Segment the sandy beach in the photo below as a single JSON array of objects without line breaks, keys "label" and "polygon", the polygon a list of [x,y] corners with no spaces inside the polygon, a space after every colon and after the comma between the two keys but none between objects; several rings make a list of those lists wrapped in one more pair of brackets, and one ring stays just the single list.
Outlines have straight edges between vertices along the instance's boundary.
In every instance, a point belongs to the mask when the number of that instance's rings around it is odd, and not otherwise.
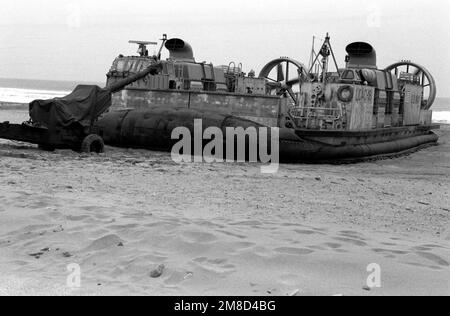
[{"label": "sandy beach", "polygon": [[[294,293],[301,295],[450,295],[450,128],[442,127],[440,145],[404,157],[349,165],[282,165],[276,175],[262,175],[258,164],[174,164],[169,154],[107,147],[106,154],[89,156],[70,151],[42,152],[32,145],[0,140],[0,295],[110,295],[287,295]],[[366,290],[367,268],[373,262],[381,267],[382,288]],[[67,288],[68,264],[81,266],[81,288]],[[19,121],[27,112],[0,110],[0,121]]]}]

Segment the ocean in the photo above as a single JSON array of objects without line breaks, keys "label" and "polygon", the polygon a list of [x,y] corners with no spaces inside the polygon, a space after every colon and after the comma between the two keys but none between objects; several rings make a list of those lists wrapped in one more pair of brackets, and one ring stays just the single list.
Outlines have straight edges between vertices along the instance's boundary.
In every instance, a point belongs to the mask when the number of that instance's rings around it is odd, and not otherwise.
[{"label": "ocean", "polygon": [[34,100],[39,99],[50,99],[67,95],[79,84],[95,84],[100,86],[104,86],[104,83],[81,82],[81,83],[66,81],[37,80],[21,79],[6,79],[0,78],[0,102],[7,103],[29,103]]},{"label": "ocean", "polygon": [[[37,99],[50,99],[67,95],[80,83],[67,81],[32,80],[20,79],[0,79],[0,103],[22,103],[26,104]],[[433,121],[436,123],[443,123],[450,124],[450,98],[437,98],[433,106]],[[95,84],[100,86],[104,86],[104,83],[92,83],[86,82],[80,84]]]},{"label": "ocean", "polygon": [[437,98],[432,108],[433,112],[433,122],[437,123],[441,123],[450,124],[450,98]]}]

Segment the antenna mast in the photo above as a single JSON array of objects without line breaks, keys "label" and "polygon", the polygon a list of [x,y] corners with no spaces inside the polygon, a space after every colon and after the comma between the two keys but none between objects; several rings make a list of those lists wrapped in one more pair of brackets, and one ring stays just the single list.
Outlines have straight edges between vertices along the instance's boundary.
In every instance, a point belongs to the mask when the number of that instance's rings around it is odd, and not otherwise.
[{"label": "antenna mast", "polygon": [[[329,64],[329,57],[332,56],[337,71],[340,77],[340,73],[336,58],[333,50],[331,44],[330,39],[331,39],[328,33],[327,34],[325,40],[320,50],[319,54],[316,54],[315,51],[314,47],[314,43],[313,41],[312,60],[315,54],[315,56],[314,60],[313,60],[309,70],[309,73],[311,73],[316,65],[317,64],[319,65],[322,70],[321,81],[321,82],[325,82]],[[322,55],[322,62],[318,63],[319,59]],[[315,42],[315,38],[314,36],[314,40]]]},{"label": "antenna mast", "polygon": [[161,39],[162,43],[161,47],[160,48],[157,56],[158,60],[161,60],[162,52],[163,49],[168,38],[167,39],[167,34],[163,34],[163,38]]}]

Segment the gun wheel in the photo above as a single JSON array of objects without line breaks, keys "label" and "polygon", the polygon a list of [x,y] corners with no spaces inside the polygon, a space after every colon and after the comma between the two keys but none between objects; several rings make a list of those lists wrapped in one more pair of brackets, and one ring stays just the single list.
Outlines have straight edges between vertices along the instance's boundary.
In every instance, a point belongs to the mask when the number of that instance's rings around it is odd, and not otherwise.
[{"label": "gun wheel", "polygon": [[91,134],[86,137],[83,141],[81,145],[81,152],[86,153],[95,153],[99,154],[104,152],[104,147],[105,147],[103,139],[98,135],[94,134]]}]

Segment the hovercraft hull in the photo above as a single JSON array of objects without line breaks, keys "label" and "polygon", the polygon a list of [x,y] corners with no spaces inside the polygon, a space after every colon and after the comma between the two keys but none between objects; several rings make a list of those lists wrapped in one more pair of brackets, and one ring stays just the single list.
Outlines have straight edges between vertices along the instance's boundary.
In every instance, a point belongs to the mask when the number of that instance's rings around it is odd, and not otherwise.
[{"label": "hovercraft hull", "polygon": [[[394,155],[416,150],[426,146],[436,144],[439,137],[431,131],[438,126],[408,126],[404,127],[366,131],[324,131],[284,129],[279,129],[279,154],[281,162],[317,162],[363,160],[375,157]],[[250,127],[260,128],[264,126],[255,122],[229,115],[183,108],[154,108],[147,110],[134,110],[116,111],[105,114],[98,122],[96,127],[100,136],[104,138],[105,143],[112,146],[131,148],[141,148],[145,149],[170,152],[178,140],[172,139],[172,133],[176,127],[186,127],[194,136],[195,132],[194,120],[202,119],[202,132],[209,127],[217,127],[224,131],[225,136],[227,127],[242,128],[246,129]],[[268,140],[259,137],[255,140],[258,146],[264,145],[271,148],[270,135]],[[247,153],[253,144],[247,139],[246,148]]]}]

